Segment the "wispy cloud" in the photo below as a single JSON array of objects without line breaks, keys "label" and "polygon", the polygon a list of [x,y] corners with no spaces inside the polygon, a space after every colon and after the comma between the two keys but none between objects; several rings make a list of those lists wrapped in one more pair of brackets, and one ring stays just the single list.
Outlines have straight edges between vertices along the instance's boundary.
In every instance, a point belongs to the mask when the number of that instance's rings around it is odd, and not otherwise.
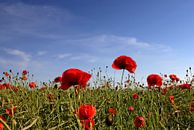
[{"label": "wispy cloud", "polygon": [[102,35],[98,35],[85,37],[77,39],[72,39],[66,40],[66,43],[76,43],[85,47],[87,47],[95,49],[110,50],[114,51],[115,49],[120,50],[124,49],[124,50],[129,48],[133,49],[148,50],[156,50],[165,51],[170,51],[173,49],[169,46],[164,44],[160,44],[156,43],[145,42],[133,37],[127,36],[109,35],[104,34]]},{"label": "wispy cloud", "polygon": [[30,58],[31,56],[23,51],[15,49],[11,49],[5,48],[4,50],[6,53],[11,55],[20,57],[23,61],[28,62],[30,61]]},{"label": "wispy cloud", "polygon": [[63,59],[71,56],[73,54],[67,53],[62,53],[64,54],[59,54],[53,57],[55,57],[59,59]]},{"label": "wispy cloud", "polygon": [[37,54],[38,56],[42,56],[48,53],[46,52],[48,51],[38,51]]},{"label": "wispy cloud", "polygon": [[[26,53],[26,52],[20,50],[7,48],[4,48],[3,51],[4,51],[6,55],[0,57],[0,64],[5,67],[8,66],[12,66],[22,68],[26,68],[29,64],[30,61],[31,63],[31,55]],[[10,56],[11,56],[11,58],[6,58]]]},{"label": "wispy cloud", "polygon": [[75,19],[75,16],[70,12],[66,9],[57,8],[53,6],[46,5],[44,6],[34,5],[30,5],[22,3],[15,3],[13,4],[0,4],[0,18],[1,16],[0,23],[0,27],[2,27],[0,31],[0,35],[1,33],[3,38],[5,42],[6,40],[16,38],[13,36],[33,36],[39,38],[43,38],[56,39],[61,38],[61,35],[59,35],[61,32],[61,27],[65,28],[71,21]]},{"label": "wispy cloud", "polygon": [[98,56],[93,56],[86,53],[84,54],[76,55],[71,57],[70,60],[79,60],[86,61],[92,63],[96,62],[98,58],[96,57]]}]

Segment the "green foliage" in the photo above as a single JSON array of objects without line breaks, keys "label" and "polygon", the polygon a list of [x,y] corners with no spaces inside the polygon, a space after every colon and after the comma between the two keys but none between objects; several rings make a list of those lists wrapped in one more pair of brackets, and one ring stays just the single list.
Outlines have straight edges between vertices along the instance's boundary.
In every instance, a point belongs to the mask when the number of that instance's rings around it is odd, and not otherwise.
[{"label": "green foliage", "polygon": [[[6,90],[0,90],[0,112],[7,120],[7,125],[12,129],[19,130],[17,129],[48,130],[74,130],[79,129],[79,121],[76,116],[76,109],[82,104],[91,104],[97,108],[97,112],[94,118],[95,125],[92,129],[105,130],[112,130],[116,129],[121,130],[130,130],[135,129],[134,123],[134,118],[137,116],[143,116],[146,122],[145,127],[140,129],[151,130],[156,130],[169,129],[176,130],[178,129],[183,130],[190,129],[194,129],[193,122],[194,124],[194,119],[193,114],[190,110],[190,104],[193,99],[193,89],[189,90],[171,89],[163,96],[158,90],[147,91],[149,90],[138,90],[136,89],[132,90],[128,88],[126,89],[112,89],[107,87],[103,88],[80,90],[78,95],[75,93],[74,89],[70,89],[66,91],[61,90],[50,87],[45,90],[41,90],[37,89],[33,90],[26,89],[26,86],[21,86],[17,92],[8,89]],[[10,107],[14,106],[18,107],[12,118],[6,114],[5,110]],[[109,108],[115,108],[117,111],[116,115],[111,115],[108,111]],[[169,98],[167,98],[171,95],[173,95],[175,99],[174,104],[170,103]],[[132,95],[135,93],[138,93],[139,97],[138,99],[133,99]],[[130,112],[128,110],[129,105],[134,107],[134,111]],[[108,126],[107,124],[107,120],[112,122]]]}]

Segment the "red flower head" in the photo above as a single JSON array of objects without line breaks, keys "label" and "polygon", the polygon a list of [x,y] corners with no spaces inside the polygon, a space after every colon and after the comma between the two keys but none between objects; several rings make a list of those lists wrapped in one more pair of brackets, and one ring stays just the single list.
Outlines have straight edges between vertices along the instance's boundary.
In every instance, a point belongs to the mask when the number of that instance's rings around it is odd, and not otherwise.
[{"label": "red flower head", "polygon": [[177,87],[183,89],[181,90],[186,89],[191,89],[191,85],[186,83],[186,84],[177,85],[179,86]]},{"label": "red flower head", "polygon": [[30,82],[29,85],[30,88],[33,89],[37,87],[35,86],[37,86],[35,82]]},{"label": "red flower head", "polygon": [[172,81],[174,82],[175,81],[179,81],[180,79],[174,74],[170,74],[169,76]]},{"label": "red flower head", "polygon": [[16,113],[16,107],[12,107],[14,108],[6,109],[6,114],[8,114],[11,118],[13,115],[15,111]]},{"label": "red flower head", "polygon": [[130,112],[134,111],[134,107],[133,106],[129,106],[128,109]]},{"label": "red flower head", "polygon": [[108,113],[115,115],[116,115],[117,111],[115,108],[109,108],[108,111]]},{"label": "red flower head", "polygon": [[2,119],[5,123],[6,121],[6,119],[1,115],[0,114],[0,119]]},{"label": "red flower head", "polygon": [[90,105],[81,105],[78,110],[78,115],[81,121],[82,120],[90,120],[95,116],[96,112],[96,108],[94,106]]},{"label": "red flower head", "polygon": [[194,112],[194,102],[191,102],[190,105],[190,111],[193,112]]},{"label": "red flower head", "polygon": [[115,70],[125,69],[129,71],[130,73],[134,73],[137,67],[137,65],[135,61],[130,57],[126,56],[122,55],[124,56],[120,56],[115,59],[112,65],[112,68],[117,69]]},{"label": "red flower head", "polygon": [[1,122],[0,125],[0,130],[3,130],[4,126]]},{"label": "red flower head", "polygon": [[132,95],[133,99],[138,99],[139,95],[136,93],[135,93]]},{"label": "red flower head", "polygon": [[22,75],[27,75],[28,71],[27,70],[23,70]]},{"label": "red flower head", "polygon": [[169,100],[173,105],[174,103],[174,96],[170,95],[172,96],[169,96]]},{"label": "red flower head", "polygon": [[62,81],[62,77],[59,76],[55,78],[54,81],[56,83],[60,83]]},{"label": "red flower head", "polygon": [[168,87],[164,87],[166,88],[162,89],[162,95],[165,95],[168,91]]},{"label": "red flower head", "polygon": [[85,130],[92,130],[92,128],[95,124],[94,120],[80,120],[80,124],[81,123],[83,128],[85,128]]},{"label": "red flower head", "polygon": [[7,88],[3,85],[1,84],[0,84],[0,90],[3,90]]},{"label": "red flower head", "polygon": [[151,86],[155,86],[155,85],[159,87],[163,86],[162,85],[162,79],[159,75],[155,74],[150,74],[147,78],[148,87],[151,88]]},{"label": "red flower head", "polygon": [[60,88],[66,90],[72,86],[75,85],[79,85],[79,87],[81,87],[85,88],[88,81],[91,77],[91,75],[85,72],[78,69],[71,68],[73,69],[69,69],[64,72],[62,76],[62,83]]},{"label": "red flower head", "polygon": [[7,78],[8,77],[10,76],[8,72],[4,72],[4,74]]},{"label": "red flower head", "polygon": [[139,116],[135,118],[134,123],[135,127],[140,128],[144,127],[145,126],[145,122],[144,117]]}]

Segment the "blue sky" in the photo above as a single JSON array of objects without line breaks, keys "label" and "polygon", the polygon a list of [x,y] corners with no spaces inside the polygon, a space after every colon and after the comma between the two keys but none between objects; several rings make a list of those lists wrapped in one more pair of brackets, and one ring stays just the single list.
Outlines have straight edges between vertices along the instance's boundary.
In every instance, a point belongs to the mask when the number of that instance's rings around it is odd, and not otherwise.
[{"label": "blue sky", "polygon": [[[35,79],[45,81],[51,80],[56,76],[61,75],[64,70],[74,67],[81,69],[85,71],[89,71],[93,68],[101,67],[103,70],[108,64],[110,74],[115,72],[111,67],[112,62],[117,56],[124,55],[131,56],[137,63],[138,67],[136,73],[137,80],[145,79],[148,74],[153,73],[174,73],[184,78],[185,71],[189,67],[194,67],[194,43],[194,1],[190,0],[148,0],[144,1],[140,0],[55,0],[0,0],[0,69],[1,73],[10,69],[12,69],[17,72],[26,69],[35,75]],[[116,71],[116,75],[120,75],[121,71]]]}]

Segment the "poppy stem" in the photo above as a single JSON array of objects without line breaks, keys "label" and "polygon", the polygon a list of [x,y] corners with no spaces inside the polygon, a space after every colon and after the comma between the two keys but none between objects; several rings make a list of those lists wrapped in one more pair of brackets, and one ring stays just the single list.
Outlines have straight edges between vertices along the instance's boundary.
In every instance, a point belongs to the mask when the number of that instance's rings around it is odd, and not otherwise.
[{"label": "poppy stem", "polygon": [[125,69],[123,69],[121,77],[121,83],[119,84],[123,85],[123,81],[124,73]]}]

